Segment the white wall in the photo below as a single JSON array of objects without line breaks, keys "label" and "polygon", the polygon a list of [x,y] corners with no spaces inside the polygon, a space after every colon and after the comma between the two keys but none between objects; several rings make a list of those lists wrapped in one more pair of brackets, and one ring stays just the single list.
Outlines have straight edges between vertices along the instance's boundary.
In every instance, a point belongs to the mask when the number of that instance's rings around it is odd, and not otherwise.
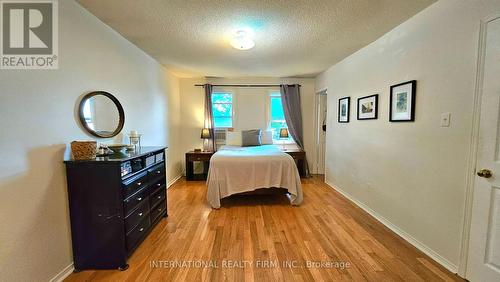
[{"label": "white wall", "polygon": [[0,144],[2,160],[0,166],[0,281],[47,281],[72,262],[67,192],[63,159],[68,144],[73,140],[92,139],[79,128],[75,115],[76,104],[81,95],[94,90],[105,90],[115,95],[123,105],[126,117],[124,131],[137,130],[143,134],[143,145],[168,145],[168,176],[170,180],[180,174],[182,154],[179,150],[180,138],[180,111],[179,80],[155,61],[101,22],[73,1],[59,1],[59,70],[0,70]]},{"label": "white wall", "polygon": [[[491,14],[500,13],[500,1],[487,0],[479,1],[440,0],[371,44],[330,68],[317,77],[317,89],[328,88],[329,127],[327,132],[326,175],[327,181],[351,196],[430,249],[442,263],[453,269],[459,264],[459,254],[464,206],[467,159],[472,123],[472,108],[475,80],[477,50],[480,20]],[[417,79],[416,121],[411,123],[392,123],[388,122],[389,86],[412,79]],[[356,121],[356,98],[375,93],[380,93],[378,120]],[[347,124],[337,124],[338,98],[351,95],[351,122]],[[445,112],[452,112],[450,128],[440,128],[440,115]]]},{"label": "white wall", "polygon": [[[283,83],[292,84],[296,83],[301,84],[301,94],[302,112],[304,132],[304,143],[306,154],[311,172],[313,172],[316,150],[315,146],[314,117],[315,80],[308,78],[269,78],[250,77],[246,78],[188,78],[180,79],[181,107],[181,112],[183,124],[182,137],[182,151],[186,152],[197,148],[201,148],[203,143],[200,137],[200,132],[203,127],[204,121],[204,92],[203,87],[196,87],[193,85],[206,83],[217,84],[281,84]],[[257,88],[234,88],[233,91],[236,95],[235,122],[235,128],[241,130],[255,128],[265,129],[267,126],[267,111],[266,106],[269,89]]]}]

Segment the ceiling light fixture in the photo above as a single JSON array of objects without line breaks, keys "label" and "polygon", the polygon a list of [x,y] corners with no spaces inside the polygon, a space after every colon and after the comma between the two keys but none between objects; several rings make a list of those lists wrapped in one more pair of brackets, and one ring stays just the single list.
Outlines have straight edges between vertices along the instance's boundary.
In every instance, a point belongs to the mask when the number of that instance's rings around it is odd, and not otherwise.
[{"label": "ceiling light fixture", "polygon": [[230,42],[231,46],[236,49],[241,50],[247,50],[252,49],[255,45],[255,43],[246,31],[242,30],[239,30]]}]

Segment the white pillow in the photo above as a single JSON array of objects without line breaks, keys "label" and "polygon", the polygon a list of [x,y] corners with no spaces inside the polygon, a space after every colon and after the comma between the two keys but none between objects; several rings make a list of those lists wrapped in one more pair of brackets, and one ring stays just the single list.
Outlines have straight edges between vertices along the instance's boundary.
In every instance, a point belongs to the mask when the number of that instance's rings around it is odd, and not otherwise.
[{"label": "white pillow", "polygon": [[261,131],[261,144],[264,145],[273,144],[272,132],[271,130]]},{"label": "white pillow", "polygon": [[242,135],[241,131],[236,131],[232,132],[228,131],[226,137],[226,145],[238,146],[242,146]]}]

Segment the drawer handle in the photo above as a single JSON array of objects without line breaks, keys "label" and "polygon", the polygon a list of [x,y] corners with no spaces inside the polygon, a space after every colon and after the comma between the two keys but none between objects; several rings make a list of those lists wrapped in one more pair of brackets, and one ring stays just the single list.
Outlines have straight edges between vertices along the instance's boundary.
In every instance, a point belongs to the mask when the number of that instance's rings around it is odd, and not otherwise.
[{"label": "drawer handle", "polygon": [[138,182],[137,185],[137,186],[141,186],[142,184],[142,182]]},{"label": "drawer handle", "polygon": [[139,231],[139,232],[143,232],[144,230],[144,228],[140,228]]},{"label": "drawer handle", "polygon": [[138,214],[138,216],[142,216],[144,214],[142,212]]},{"label": "drawer handle", "polygon": [[158,212],[161,212],[162,210],[162,208],[158,208]]},{"label": "drawer handle", "polygon": [[159,170],[158,169],[157,174],[160,174],[162,172]]},{"label": "drawer handle", "polygon": [[160,199],[162,198],[162,197],[161,195],[156,198]]},{"label": "drawer handle", "polygon": [[141,201],[142,199],[143,198],[139,197],[138,196],[137,201]]},{"label": "drawer handle", "polygon": [[161,185],[161,183],[159,183],[158,182],[157,187],[160,187]]}]

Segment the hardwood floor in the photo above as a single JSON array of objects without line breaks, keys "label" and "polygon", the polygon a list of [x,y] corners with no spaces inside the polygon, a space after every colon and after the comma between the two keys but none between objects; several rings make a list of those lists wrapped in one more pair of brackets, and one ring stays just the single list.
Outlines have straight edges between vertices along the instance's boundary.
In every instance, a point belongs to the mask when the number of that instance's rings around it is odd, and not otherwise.
[{"label": "hardwood floor", "polygon": [[300,207],[290,206],[286,195],[238,196],[223,200],[221,210],[212,210],[206,202],[206,187],[204,181],[188,182],[183,179],[174,184],[168,191],[169,217],[159,224],[129,260],[130,268],[122,272],[116,270],[104,271],[85,271],[70,275],[65,281],[144,281],[148,280],[177,281],[441,281],[464,281],[442,267],[325,184],[319,175],[303,180],[304,202]]}]

